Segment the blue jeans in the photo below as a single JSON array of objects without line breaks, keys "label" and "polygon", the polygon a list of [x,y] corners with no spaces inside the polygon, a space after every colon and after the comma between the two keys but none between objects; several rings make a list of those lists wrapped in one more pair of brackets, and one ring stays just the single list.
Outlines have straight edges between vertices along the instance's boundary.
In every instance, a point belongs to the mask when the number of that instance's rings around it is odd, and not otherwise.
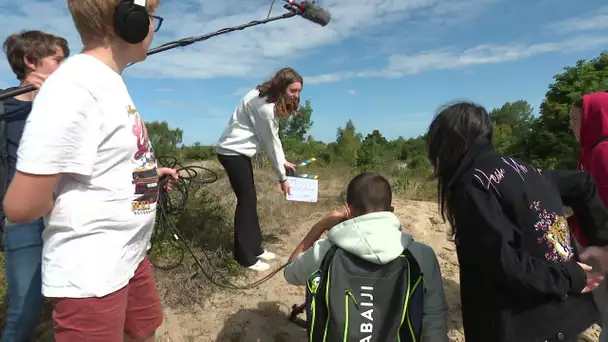
[{"label": "blue jeans", "polygon": [[40,219],[26,224],[9,224],[4,227],[3,239],[5,259],[5,267],[8,289],[8,306],[6,324],[2,333],[1,342],[22,342],[29,341],[39,321],[43,306],[43,297],[41,293],[42,232],[44,228],[44,220]]}]

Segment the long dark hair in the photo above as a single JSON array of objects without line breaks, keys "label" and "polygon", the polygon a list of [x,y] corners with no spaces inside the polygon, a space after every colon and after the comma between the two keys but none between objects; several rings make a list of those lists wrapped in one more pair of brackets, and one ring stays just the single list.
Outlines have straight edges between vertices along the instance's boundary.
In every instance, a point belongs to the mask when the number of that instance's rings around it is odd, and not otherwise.
[{"label": "long dark hair", "polygon": [[461,102],[447,105],[440,109],[427,130],[427,139],[428,157],[433,169],[433,175],[438,181],[437,187],[438,203],[443,219],[448,220],[452,228],[451,235],[455,235],[456,231],[450,200],[451,191],[450,184],[466,154],[476,142],[484,139],[491,143],[492,137],[492,124],[486,109],[477,104],[468,102]]},{"label": "long dark hair", "polygon": [[267,97],[267,103],[275,103],[275,112],[278,117],[285,118],[294,113],[298,110],[299,103],[295,103],[291,98],[285,96],[285,90],[292,84],[296,82],[303,84],[303,77],[291,68],[282,68],[272,78],[257,86],[257,90],[260,92],[259,97]]}]

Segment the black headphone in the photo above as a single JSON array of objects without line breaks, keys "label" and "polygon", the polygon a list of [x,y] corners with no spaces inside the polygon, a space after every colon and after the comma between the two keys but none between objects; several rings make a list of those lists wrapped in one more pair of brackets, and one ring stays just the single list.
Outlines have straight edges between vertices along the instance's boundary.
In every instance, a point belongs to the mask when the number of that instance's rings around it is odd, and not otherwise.
[{"label": "black headphone", "polygon": [[114,28],[117,35],[125,41],[131,44],[137,44],[142,42],[148,35],[150,28],[150,18],[146,6],[146,0],[121,0],[116,8],[114,16]]}]

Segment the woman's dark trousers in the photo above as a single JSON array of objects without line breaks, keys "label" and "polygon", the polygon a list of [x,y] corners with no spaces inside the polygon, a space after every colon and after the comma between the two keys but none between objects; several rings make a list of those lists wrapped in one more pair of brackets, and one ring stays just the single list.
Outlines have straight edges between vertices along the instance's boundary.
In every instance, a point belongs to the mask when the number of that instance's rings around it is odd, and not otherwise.
[{"label": "woman's dark trousers", "polygon": [[262,237],[257,210],[257,198],[254,181],[252,163],[249,157],[242,155],[231,156],[218,154],[219,161],[226,171],[232,188],[237,198],[237,203],[234,218],[234,256],[237,262],[243,266],[247,267],[257,263],[257,257],[263,253],[262,244]]}]

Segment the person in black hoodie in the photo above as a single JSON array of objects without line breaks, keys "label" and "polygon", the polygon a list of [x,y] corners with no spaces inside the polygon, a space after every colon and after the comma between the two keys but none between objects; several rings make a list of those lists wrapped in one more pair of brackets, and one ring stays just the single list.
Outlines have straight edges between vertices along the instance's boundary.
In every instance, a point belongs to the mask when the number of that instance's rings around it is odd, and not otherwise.
[{"label": "person in black hoodie", "polygon": [[576,341],[579,334],[598,321],[599,313],[590,292],[598,286],[603,277],[593,272],[590,266],[577,262],[578,254],[565,218],[564,205],[571,205],[584,222],[580,225],[585,238],[598,244],[608,243],[608,232],[604,226],[608,215],[598,196],[595,183],[588,173],[572,171],[545,171],[515,158],[497,153],[492,146],[492,125],[489,115],[483,107],[470,103],[458,103],[446,107],[434,118],[427,132],[428,156],[438,182],[438,201],[442,214],[451,224],[460,267],[461,305],[466,342],[509,342]]}]

